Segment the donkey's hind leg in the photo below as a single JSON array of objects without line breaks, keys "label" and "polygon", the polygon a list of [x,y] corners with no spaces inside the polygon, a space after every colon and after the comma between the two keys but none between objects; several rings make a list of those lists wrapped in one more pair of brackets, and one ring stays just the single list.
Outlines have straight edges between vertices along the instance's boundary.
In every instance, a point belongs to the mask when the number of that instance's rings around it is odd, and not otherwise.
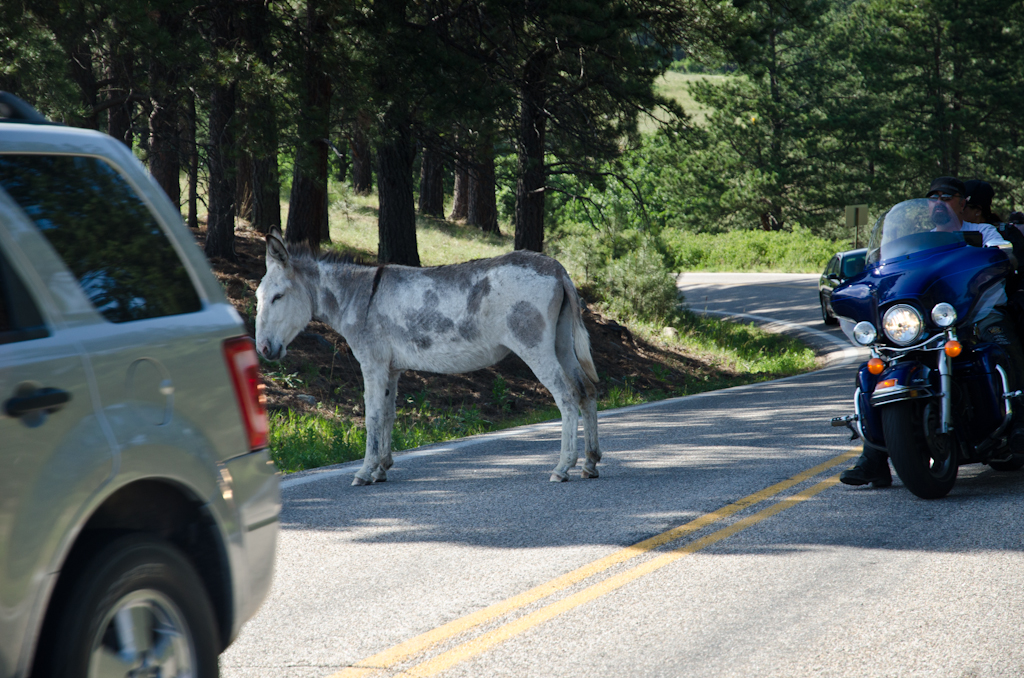
[{"label": "donkey's hind leg", "polygon": [[599,474],[596,467],[601,458],[601,454],[598,443],[597,424],[597,390],[596,385],[584,376],[585,392],[582,398],[581,407],[583,418],[585,454],[586,458],[581,471],[581,477],[586,478],[598,478]]},{"label": "donkey's hind leg", "polygon": [[582,413],[584,433],[584,445],[586,460],[581,470],[582,478],[597,478],[599,474],[596,467],[601,458],[598,444],[597,425],[597,388],[584,371],[576,355],[572,330],[573,324],[570,306],[563,303],[556,330],[556,353],[558,361],[567,377],[568,381],[575,386],[575,391],[579,398],[578,407]]},{"label": "donkey's hind leg", "polygon": [[573,468],[578,460],[577,442],[579,422],[579,396],[553,353],[545,355],[524,352],[520,356],[532,370],[537,378],[553,396],[562,418],[562,431],[559,463],[552,472],[550,478],[551,482],[565,482],[569,480],[568,469]]},{"label": "donkey's hind leg", "polygon": [[397,387],[400,375],[399,371],[392,370],[389,375],[388,387],[385,391],[385,415],[383,421],[384,436],[382,435],[380,461],[377,468],[372,474],[373,482],[386,482],[387,478],[386,471],[392,467],[393,461],[391,448],[392,436],[396,414]]}]

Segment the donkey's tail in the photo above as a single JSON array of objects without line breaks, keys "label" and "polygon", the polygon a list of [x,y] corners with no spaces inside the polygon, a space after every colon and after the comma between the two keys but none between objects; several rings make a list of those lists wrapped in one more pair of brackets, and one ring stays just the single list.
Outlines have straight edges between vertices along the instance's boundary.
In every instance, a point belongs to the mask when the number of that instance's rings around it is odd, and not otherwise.
[{"label": "donkey's tail", "polygon": [[573,347],[577,359],[584,372],[591,381],[596,384],[599,380],[591,353],[589,335],[582,318],[581,305],[577,290],[566,274],[563,278],[563,286],[567,300],[569,301],[572,326]]}]

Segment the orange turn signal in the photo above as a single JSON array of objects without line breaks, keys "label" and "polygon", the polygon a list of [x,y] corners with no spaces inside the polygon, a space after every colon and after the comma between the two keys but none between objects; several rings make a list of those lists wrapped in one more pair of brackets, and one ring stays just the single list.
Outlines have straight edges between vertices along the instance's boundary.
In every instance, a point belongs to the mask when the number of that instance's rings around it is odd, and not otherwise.
[{"label": "orange turn signal", "polygon": [[960,355],[962,351],[962,345],[958,341],[950,340],[945,343],[944,348],[945,353],[948,357],[954,358]]},{"label": "orange turn signal", "polygon": [[868,370],[871,374],[876,375],[881,374],[884,369],[884,364],[882,360],[878,358],[871,358],[867,364]]},{"label": "orange turn signal", "polygon": [[876,390],[884,389],[893,387],[897,385],[897,379],[894,378],[881,381],[876,384]]}]

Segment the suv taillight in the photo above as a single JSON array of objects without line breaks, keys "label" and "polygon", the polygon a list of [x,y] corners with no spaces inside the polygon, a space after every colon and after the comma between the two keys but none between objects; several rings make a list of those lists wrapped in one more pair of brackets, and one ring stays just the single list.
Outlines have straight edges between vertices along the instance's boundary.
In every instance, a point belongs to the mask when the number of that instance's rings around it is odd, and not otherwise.
[{"label": "suv taillight", "polygon": [[257,356],[253,340],[248,335],[226,340],[223,346],[226,359],[243,419],[251,450],[261,449],[268,445],[268,420],[265,407],[264,385],[259,373]]}]

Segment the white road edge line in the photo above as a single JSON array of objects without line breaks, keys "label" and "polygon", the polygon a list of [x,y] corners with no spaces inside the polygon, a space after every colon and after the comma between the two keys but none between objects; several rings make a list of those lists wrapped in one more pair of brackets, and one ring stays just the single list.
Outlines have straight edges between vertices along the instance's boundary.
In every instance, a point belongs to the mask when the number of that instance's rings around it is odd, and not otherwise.
[{"label": "white road edge line", "polygon": [[[847,366],[860,359],[865,352],[826,333],[803,325],[752,314],[711,311],[701,311],[707,315],[742,318],[764,323],[763,329],[770,332],[809,333],[837,346],[842,350],[828,353],[828,366],[814,372]],[[491,433],[482,434],[444,443],[437,443],[392,455],[396,461],[436,455],[513,436],[534,433],[546,429],[560,430],[561,422],[555,420]],[[812,373],[807,373],[779,379],[743,385],[598,412],[599,419],[672,404],[685,399],[689,400],[718,396],[801,378]],[[284,490],[315,482],[353,474],[362,466],[362,460],[350,462],[292,474],[281,481],[280,488]],[[833,354],[841,354],[836,363],[831,360]]]}]

